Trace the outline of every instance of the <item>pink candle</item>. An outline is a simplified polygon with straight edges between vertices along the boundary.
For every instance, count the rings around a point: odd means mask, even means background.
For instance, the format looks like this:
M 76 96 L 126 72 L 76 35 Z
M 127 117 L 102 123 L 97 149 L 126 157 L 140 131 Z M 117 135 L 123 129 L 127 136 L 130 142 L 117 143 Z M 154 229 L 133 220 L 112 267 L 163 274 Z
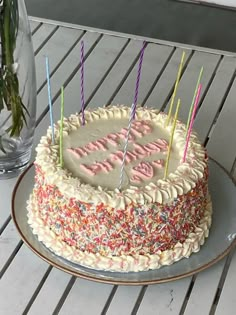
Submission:
M 189 142 L 192 129 L 195 117 L 196 112 L 199 102 L 201 90 L 202 88 L 202 84 L 199 84 L 195 101 L 191 118 L 188 131 L 187 134 L 186 142 L 184 151 L 183 162 L 187 161 L 186 160 L 186 156 Z

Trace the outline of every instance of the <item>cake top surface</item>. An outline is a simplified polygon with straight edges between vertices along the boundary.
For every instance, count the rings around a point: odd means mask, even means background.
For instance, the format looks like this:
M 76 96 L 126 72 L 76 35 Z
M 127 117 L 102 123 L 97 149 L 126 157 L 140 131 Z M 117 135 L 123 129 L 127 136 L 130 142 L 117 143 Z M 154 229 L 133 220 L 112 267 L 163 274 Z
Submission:
M 127 134 L 127 127 L 130 121 L 126 118 L 109 118 L 111 119 L 102 118 L 86 125 L 64 137 L 64 148 L 63 153 L 64 163 L 64 167 L 70 171 L 74 177 L 78 177 L 83 183 L 89 184 L 95 187 L 100 186 L 105 189 L 113 190 L 119 187 L 121 167 L 123 160 L 123 155 Z M 121 189 L 126 189 L 131 185 L 139 187 L 143 187 L 164 177 L 164 167 L 168 149 L 169 133 L 161 125 L 149 120 L 134 120 L 131 126 L 127 150 L 124 174 Z M 178 167 L 180 160 L 179 149 L 173 144 L 171 152 L 169 171 L 174 172 Z
M 118 189 L 120 178 L 122 160 L 130 113 L 130 108 L 123 106 L 110 106 L 106 108 L 100 108 L 94 111 L 85 111 L 86 124 L 82 127 L 80 115 L 76 114 L 64 119 L 63 140 L 63 155 L 64 165 L 62 169 L 59 164 L 59 122 L 55 126 L 55 145 L 51 145 L 51 128 L 49 128 L 46 136 L 42 138 L 37 148 L 36 162 L 47 175 L 49 184 L 56 184 L 63 193 L 70 197 L 74 197 L 84 202 L 103 203 L 115 207 L 124 208 L 128 203 L 167 202 L 192 189 L 203 175 L 207 164 L 204 150 L 197 138 L 196 134 L 192 132 L 185 163 L 182 162 L 183 154 L 186 141 L 185 136 L 186 132 L 185 125 L 178 121 L 176 127 L 171 152 L 167 178 L 164 180 L 164 172 L 172 124 L 166 125 L 167 115 L 156 110 L 143 108 L 137 108 L 136 117 L 131 126 L 127 150 L 125 169 L 121 189 Z

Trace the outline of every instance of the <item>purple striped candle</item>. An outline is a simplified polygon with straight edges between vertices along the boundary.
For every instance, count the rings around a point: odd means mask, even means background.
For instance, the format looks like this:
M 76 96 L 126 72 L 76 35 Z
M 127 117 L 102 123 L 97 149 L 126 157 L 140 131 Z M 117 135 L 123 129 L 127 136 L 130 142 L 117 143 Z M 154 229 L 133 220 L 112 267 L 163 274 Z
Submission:
M 137 104 L 139 90 L 139 86 L 141 74 L 143 59 L 145 48 L 147 47 L 147 43 L 148 42 L 144 41 L 143 42 L 142 48 L 140 53 L 139 64 L 138 69 L 136 82 L 135 89 L 134 101 L 133 104 L 134 104 L 132 112 L 132 119 L 135 119 L 136 108 Z
M 80 59 L 81 65 L 81 96 L 81 106 L 82 122 L 83 127 L 85 124 L 85 116 L 84 112 L 85 108 L 84 91 L 84 42 L 82 39 L 81 44 L 81 56 L 80 54 L 81 60 Z

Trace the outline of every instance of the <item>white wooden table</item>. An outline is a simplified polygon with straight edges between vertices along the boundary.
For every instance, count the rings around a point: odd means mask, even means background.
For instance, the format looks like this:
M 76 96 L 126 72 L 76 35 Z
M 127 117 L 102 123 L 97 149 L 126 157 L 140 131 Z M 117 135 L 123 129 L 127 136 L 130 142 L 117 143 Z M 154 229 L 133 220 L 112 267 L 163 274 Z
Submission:
M 161 314 L 204 314 L 230 315 L 235 314 L 236 304 L 235 294 L 236 288 L 236 256 L 233 252 L 227 257 L 210 268 L 196 275 L 172 282 L 147 286 L 117 286 L 92 282 L 75 277 L 53 268 L 34 254 L 22 242 L 11 219 L 11 194 L 17 179 L 0 181 L 0 315 L 37 314 L 93 315 L 100 314 L 137 314 L 142 315 Z M 65 85 L 65 116 L 80 109 L 79 81 L 80 73 L 80 40 L 84 39 L 86 56 L 85 69 L 85 95 L 86 105 L 91 108 L 111 103 L 131 104 L 133 99 L 138 57 L 143 39 L 120 34 L 110 34 L 97 30 L 90 30 L 80 26 L 60 24 L 55 22 L 31 18 L 31 24 L 36 61 L 38 94 L 37 123 L 34 143 L 37 144 L 49 125 L 47 91 L 45 71 L 45 55 L 49 55 L 51 68 L 51 80 L 55 119 L 59 119 L 60 111 L 60 86 Z M 236 116 L 236 83 L 235 79 L 236 61 L 235 54 L 218 51 L 211 51 L 196 47 L 184 46 L 187 56 L 177 95 L 182 99 L 181 120 L 186 120 L 200 66 L 204 66 L 203 85 L 203 93 L 201 99 L 201 105 L 196 118 L 195 127 L 202 141 L 207 147 L 209 154 L 220 163 L 236 178 L 236 138 L 235 134 Z M 179 44 L 148 39 L 149 43 L 145 52 L 139 97 L 139 103 L 148 106 L 153 106 L 166 110 L 173 88 L 183 48 Z

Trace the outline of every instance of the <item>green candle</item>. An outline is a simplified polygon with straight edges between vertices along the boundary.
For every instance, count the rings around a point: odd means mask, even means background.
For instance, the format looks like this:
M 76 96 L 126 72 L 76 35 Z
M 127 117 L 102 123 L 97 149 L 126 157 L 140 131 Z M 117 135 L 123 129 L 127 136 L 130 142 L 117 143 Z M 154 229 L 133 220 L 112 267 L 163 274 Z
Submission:
M 60 141 L 59 145 L 60 153 L 60 166 L 63 167 L 63 128 L 64 112 L 64 88 L 62 85 L 61 90 L 61 111 L 60 128 Z

